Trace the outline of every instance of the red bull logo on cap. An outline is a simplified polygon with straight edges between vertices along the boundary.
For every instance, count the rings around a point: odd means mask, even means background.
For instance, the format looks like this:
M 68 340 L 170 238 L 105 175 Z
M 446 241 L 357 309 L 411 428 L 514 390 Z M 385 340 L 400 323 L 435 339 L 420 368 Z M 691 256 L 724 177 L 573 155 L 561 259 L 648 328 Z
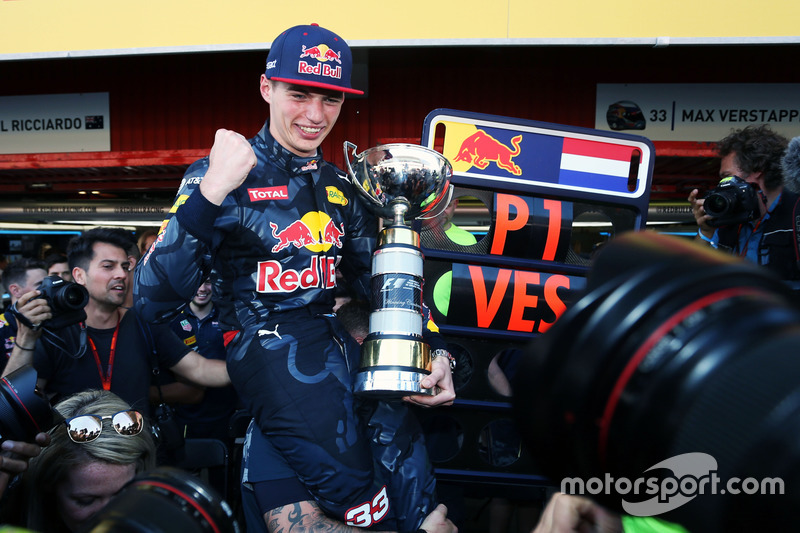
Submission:
M 298 66 L 298 73 L 303 74 L 309 74 L 340 79 L 342 76 L 342 67 L 326 63 L 331 62 L 335 62 L 341 65 L 341 52 L 335 51 L 324 44 L 310 47 L 303 45 Z M 306 57 L 316 59 L 317 63 L 312 65 L 302 59 Z
M 308 57 L 316 59 L 322 62 L 333 61 L 341 64 L 341 53 L 333 50 L 325 44 L 322 44 L 307 48 L 304 44 L 302 47 L 302 51 L 300 58 Z
M 273 236 L 278 242 L 273 247 L 271 251 L 275 253 L 291 247 L 300 248 L 306 247 L 313 252 L 325 252 L 333 246 L 341 248 L 343 244 L 342 239 L 345 234 L 343 222 L 338 225 L 324 212 L 314 211 L 306 214 L 300 219 L 293 222 L 282 229 L 276 224 L 270 221 Z
M 490 163 L 494 163 L 500 168 L 514 175 L 518 176 L 522 174 L 522 169 L 512 160 L 522 152 L 520 146 L 523 135 L 517 135 L 511 139 L 512 148 L 499 141 L 483 130 L 479 129 L 463 140 L 453 163 L 463 162 L 483 170 L 487 168 Z

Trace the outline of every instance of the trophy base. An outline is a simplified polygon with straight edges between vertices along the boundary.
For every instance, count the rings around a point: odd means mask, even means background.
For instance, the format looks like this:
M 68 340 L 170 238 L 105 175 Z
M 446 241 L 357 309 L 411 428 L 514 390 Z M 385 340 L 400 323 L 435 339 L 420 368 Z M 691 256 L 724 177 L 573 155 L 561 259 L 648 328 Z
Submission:
M 419 394 L 432 396 L 436 394 L 436 388 L 426 389 L 421 387 L 421 381 L 429 374 L 421 372 L 393 369 L 366 369 L 360 371 L 355 377 L 354 393 L 359 396 L 383 399 L 399 399 L 406 396 Z

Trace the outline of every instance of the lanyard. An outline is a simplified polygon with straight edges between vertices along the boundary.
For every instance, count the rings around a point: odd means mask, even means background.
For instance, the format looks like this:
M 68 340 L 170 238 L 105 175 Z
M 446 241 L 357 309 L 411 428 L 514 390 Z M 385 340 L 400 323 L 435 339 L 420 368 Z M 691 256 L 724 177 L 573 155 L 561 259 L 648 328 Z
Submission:
M 749 246 L 750 239 L 755 235 L 764 217 L 762 216 L 757 222 L 754 227 L 750 235 L 745 243 L 744 249 L 739 253 L 739 257 L 746 257 Z M 739 227 L 739 233 L 741 232 L 742 224 Z
M 96 345 L 87 331 L 87 337 L 95 360 L 102 384 L 104 390 L 110 391 L 114 360 L 120 323 L 120 318 L 118 314 L 118 321 L 111 342 L 107 375 L 104 376 L 100 359 Z
M 755 234 L 763 220 L 771 215 L 780 200 L 781 195 L 780 194 L 768 209 L 766 213 L 759 218 L 754 227 L 750 236 L 751 237 Z M 739 254 L 740 257 L 746 257 L 748 248 L 749 246 L 750 238 L 747 239 L 743 250 Z M 761 248 L 760 245 L 757 255 L 757 263 L 760 264 L 761 256 Z M 741 232 L 742 226 L 740 224 L 737 236 Z M 763 239 L 759 237 L 759 244 Z M 766 197 L 764 197 L 764 202 L 766 205 Z

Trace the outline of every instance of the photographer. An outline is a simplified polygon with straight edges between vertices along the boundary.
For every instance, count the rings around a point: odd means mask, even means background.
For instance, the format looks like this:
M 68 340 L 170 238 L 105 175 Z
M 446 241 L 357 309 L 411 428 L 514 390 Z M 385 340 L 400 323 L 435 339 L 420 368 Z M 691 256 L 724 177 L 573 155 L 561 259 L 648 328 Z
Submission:
M 733 224 L 720 223 L 707 213 L 704 199 L 698 199 L 699 191 L 695 188 L 688 197 L 699 228 L 697 239 L 704 241 L 715 248 L 725 250 L 771 269 L 783 280 L 799 282 L 800 274 L 795 237 L 793 229 L 793 213 L 800 196 L 784 188 L 781 164 L 789 140 L 769 129 L 768 124 L 757 127 L 750 126 L 732 133 L 718 143 L 718 152 L 721 158 L 719 178 L 737 177 L 757 187 L 757 209 L 750 220 Z
M 140 413 L 131 409 L 130 405 L 111 392 L 99 390 L 88 390 L 69 397 L 57 405 L 56 410 L 66 419 L 49 432 L 50 444 L 30 462 L 28 469 L 20 479 L 19 490 L 11 490 L 2 507 L 2 522 L 23 526 L 33 531 L 50 532 L 77 531 L 90 518 L 104 507 L 136 474 L 155 467 L 155 446 L 148 426 Z
M 135 408 L 148 412 L 148 396 L 152 368 L 159 362 L 184 377 L 205 386 L 223 386 L 229 383 L 224 362 L 205 358 L 190 349 L 165 326 L 148 326 L 131 310 L 123 312 L 122 305 L 126 297 L 129 278 L 128 242 L 115 231 L 108 228 L 93 228 L 71 241 L 68 256 L 75 282 L 88 291 L 88 302 L 85 306 L 85 320 L 78 319 L 66 326 L 50 330 L 46 322 L 41 329 L 46 331 L 34 346 L 21 345 L 29 349 L 14 353 L 8 362 L 4 375 L 32 362 L 39 375 L 39 387 L 56 401 L 67 395 L 88 389 L 104 389 L 113 391 Z M 41 298 L 34 298 L 26 303 L 38 304 Z M 42 326 L 42 321 L 37 319 L 31 325 Z
M 36 291 L 47 274 L 43 262 L 31 259 L 23 258 L 11 263 L 5 271 L 4 284 L 11 297 L 11 305 L 35 324 L 50 318 L 50 310 L 45 301 L 37 298 L 40 294 Z M 17 320 L 13 312 L 7 311 L 0 315 L 0 335 L 3 339 L 4 353 L 5 357 L 0 360 L 0 371 L 4 368 L 8 360 L 16 353 L 16 357 L 20 357 L 20 352 L 26 351 L 33 352 L 33 346 L 41 332 L 32 330 L 22 322 Z

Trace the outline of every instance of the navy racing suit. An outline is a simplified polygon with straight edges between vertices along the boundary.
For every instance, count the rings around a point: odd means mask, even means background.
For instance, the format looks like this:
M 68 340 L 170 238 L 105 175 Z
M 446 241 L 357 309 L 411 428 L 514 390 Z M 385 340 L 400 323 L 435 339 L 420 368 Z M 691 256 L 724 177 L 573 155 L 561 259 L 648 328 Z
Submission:
M 261 430 L 322 507 L 330 515 L 352 526 L 415 530 L 434 506 L 435 483 L 421 435 L 408 437 L 407 432 L 418 432 L 418 424 L 407 408 L 387 408 L 353 397 L 352 384 L 359 360 L 358 346 L 331 312 L 338 268 L 358 294 L 369 295 L 371 257 L 378 225 L 359 200 L 353 185 L 338 169 L 318 157 L 301 158 L 285 150 L 269 133 L 268 122 L 250 142 L 258 162 L 240 187 L 228 194 L 220 207 L 208 202 L 199 191 L 199 184 L 208 169 L 208 158 L 201 159 L 188 168 L 173 207 L 154 245 L 136 268 L 134 289 L 135 307 L 147 321 L 165 321 L 187 302 L 208 275 L 212 278 L 222 329 L 226 331 L 228 372 L 239 396 Z

